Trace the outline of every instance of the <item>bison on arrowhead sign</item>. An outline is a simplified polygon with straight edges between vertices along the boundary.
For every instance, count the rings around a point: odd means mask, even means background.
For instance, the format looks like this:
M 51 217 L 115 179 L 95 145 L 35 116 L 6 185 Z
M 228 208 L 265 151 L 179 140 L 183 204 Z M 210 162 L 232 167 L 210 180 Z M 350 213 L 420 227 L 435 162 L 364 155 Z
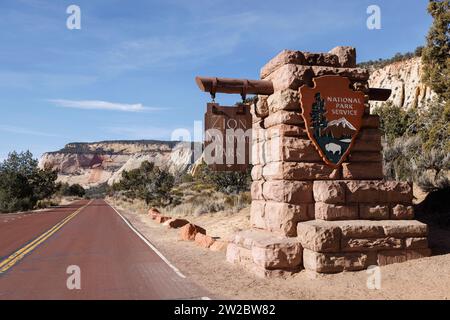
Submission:
M 299 89 L 302 114 L 306 127 L 308 136 L 312 141 L 325 163 L 333 167 L 338 167 L 345 160 L 351 149 L 358 133 L 361 127 L 364 110 L 364 92 L 350 90 L 350 80 L 344 77 L 331 75 L 318 77 L 313 79 L 315 86 L 311 88 L 305 84 Z

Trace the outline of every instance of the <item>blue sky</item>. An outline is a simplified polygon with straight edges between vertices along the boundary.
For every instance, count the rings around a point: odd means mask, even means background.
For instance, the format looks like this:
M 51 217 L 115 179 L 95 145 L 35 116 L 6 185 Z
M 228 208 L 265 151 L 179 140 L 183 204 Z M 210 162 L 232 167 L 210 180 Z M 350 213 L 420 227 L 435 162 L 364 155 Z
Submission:
M 411 51 L 423 44 L 432 19 L 426 12 L 427 0 L 391 0 L 318 0 L 314 1 L 214 0 L 94 0 L 2 0 L 0 4 L 0 137 L 0 160 L 13 150 L 30 150 L 38 157 L 44 152 L 59 149 L 69 142 L 123 139 L 170 139 L 172 130 L 179 128 L 193 129 L 194 121 L 202 119 L 209 96 L 199 91 L 194 81 L 196 75 L 258 79 L 260 68 L 283 48 L 311 51 L 327 51 L 338 45 L 350 45 L 357 48 L 358 61 L 390 57 L 399 52 Z M 366 27 L 367 7 L 375 3 L 381 8 L 382 30 L 370 30 Z M 71 3 L 81 7 L 81 30 L 70 30 L 66 28 L 67 8 Z M 229 105 L 239 100 L 239 96 L 218 95 L 217 102 Z

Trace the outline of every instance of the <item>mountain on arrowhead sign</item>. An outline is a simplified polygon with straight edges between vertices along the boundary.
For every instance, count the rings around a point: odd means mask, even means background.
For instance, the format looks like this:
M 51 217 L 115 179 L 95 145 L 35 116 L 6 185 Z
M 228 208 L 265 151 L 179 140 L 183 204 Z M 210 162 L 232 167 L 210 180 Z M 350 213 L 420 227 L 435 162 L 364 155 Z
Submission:
M 308 136 L 312 141 L 325 163 L 333 167 L 338 167 L 346 158 L 350 152 L 356 137 L 361 127 L 364 110 L 364 93 L 359 91 L 353 91 L 350 87 L 350 82 L 348 78 L 333 75 L 317 77 L 313 79 L 314 87 L 304 85 L 299 89 L 302 114 L 306 127 Z

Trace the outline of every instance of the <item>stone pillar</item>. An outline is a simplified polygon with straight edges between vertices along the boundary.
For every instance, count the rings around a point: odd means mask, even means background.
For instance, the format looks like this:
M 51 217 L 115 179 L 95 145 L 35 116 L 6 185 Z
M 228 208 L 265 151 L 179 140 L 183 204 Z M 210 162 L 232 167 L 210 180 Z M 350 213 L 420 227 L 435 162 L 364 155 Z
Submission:
M 269 96 L 260 96 L 253 111 L 252 172 L 252 189 L 251 222 L 253 229 L 237 235 L 234 242 L 228 247 L 227 258 L 230 262 L 242 264 L 252 271 L 264 276 L 295 272 L 304 267 L 317 272 L 333 272 L 362 269 L 371 264 L 383 264 L 429 255 L 426 240 L 426 225 L 413 221 L 412 198 L 412 188 L 408 183 L 382 181 L 383 177 L 381 137 L 378 116 L 370 115 L 368 100 L 368 70 L 356 68 L 356 50 L 349 47 L 338 47 L 327 53 L 314 53 L 286 50 L 281 52 L 261 69 L 261 79 L 273 81 L 274 93 Z M 348 78 L 353 89 L 366 93 L 366 103 L 362 126 L 348 159 L 339 168 L 334 169 L 324 163 L 306 133 L 305 125 L 301 115 L 301 107 L 298 89 L 305 84 L 312 86 L 312 78 L 325 75 L 340 75 Z M 357 230 L 378 229 L 379 233 L 347 233 L 348 228 Z M 385 230 L 396 226 L 399 232 L 394 235 Z M 408 233 L 409 228 L 418 228 L 418 232 Z

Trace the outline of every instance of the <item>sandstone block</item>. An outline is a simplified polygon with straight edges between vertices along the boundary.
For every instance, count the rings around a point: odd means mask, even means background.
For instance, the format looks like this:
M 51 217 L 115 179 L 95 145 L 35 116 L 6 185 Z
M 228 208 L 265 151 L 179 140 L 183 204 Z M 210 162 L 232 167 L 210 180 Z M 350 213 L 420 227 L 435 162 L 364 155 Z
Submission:
M 414 218 L 414 210 L 412 206 L 406 206 L 399 204 L 392 208 L 391 217 L 391 219 L 398 220 L 409 220 Z
M 280 124 L 278 125 L 273 126 L 269 127 L 271 128 L 265 129 L 265 133 L 267 140 L 274 138 L 281 137 L 294 137 L 299 138 L 297 137 L 307 138 L 307 136 L 306 129 L 302 126 L 294 125 Z
M 163 225 L 169 227 L 167 228 L 177 229 L 182 227 L 190 222 L 184 219 L 173 218 L 163 223 Z
M 160 216 L 162 215 L 159 213 L 151 213 L 150 216 L 152 220 L 155 220 Z
M 288 64 L 296 64 L 301 65 L 306 63 L 304 55 L 301 51 L 283 50 L 273 58 L 261 69 L 260 74 L 261 79 L 263 79 L 270 75 L 273 72 L 278 69 L 282 66 Z
M 148 214 L 160 214 L 160 212 L 157 208 L 153 207 L 149 209 Z
M 297 137 L 277 137 L 268 140 L 264 143 L 263 154 L 264 154 L 265 162 L 277 162 L 281 161 L 298 162 L 321 162 L 322 160 L 312 143 L 309 139 L 301 139 Z
M 212 251 L 219 252 L 223 252 L 227 251 L 228 242 L 219 240 L 217 240 L 208 248 Z
M 422 248 L 424 249 L 416 249 L 406 250 L 406 258 L 407 260 L 411 260 L 423 258 L 431 256 L 431 250 L 427 248 Z
M 382 162 L 383 158 L 382 159 L 382 154 L 379 152 L 353 152 L 353 151 L 349 154 L 348 158 L 348 162 Z
M 360 204 L 360 206 L 359 215 L 360 219 L 371 220 L 385 220 L 389 219 L 389 207 L 386 205 L 372 205 Z
M 386 251 L 379 251 L 377 254 L 377 264 L 381 266 L 387 265 L 389 264 L 405 262 L 407 260 L 406 251 L 407 250 L 388 250 Z
M 336 67 L 340 67 L 339 59 L 337 55 L 330 53 L 319 53 L 303 52 L 303 53 L 305 57 L 305 64 L 312 66 L 323 66 Z
M 385 235 L 399 238 L 418 237 L 426 237 L 428 233 L 428 229 L 427 225 L 418 221 L 414 220 L 385 220 L 381 222 L 384 230 Z
M 355 239 L 350 239 L 346 238 L 342 239 L 341 243 L 341 247 L 343 251 L 358 251 L 356 252 L 375 250 L 401 249 L 403 248 L 403 244 L 401 239 L 390 237 L 386 237 L 384 238 L 377 238 Z
M 302 262 L 302 248 L 300 243 L 291 240 L 280 242 L 273 241 L 263 246 L 252 246 L 252 255 L 254 263 L 266 269 L 279 269 L 296 270 L 300 269 Z
M 265 200 L 264 196 L 263 195 L 263 186 L 265 182 L 260 180 L 258 181 L 253 181 L 251 185 L 251 196 L 252 200 Z
M 298 91 L 290 89 L 285 90 L 277 91 L 273 94 L 269 96 L 267 100 L 268 108 L 270 113 L 275 113 L 282 110 L 293 111 L 300 112 L 300 104 L 299 95 Z
M 250 222 L 253 227 L 261 229 L 265 229 L 266 228 L 265 215 L 265 209 L 266 203 L 265 201 L 257 200 L 253 200 L 251 204 L 250 215 Z
M 340 248 L 340 244 L 341 232 L 340 228 L 336 226 L 328 224 L 326 222 L 318 220 L 311 220 L 313 221 L 300 222 L 297 226 L 297 237 L 304 248 L 317 252 L 338 252 Z
M 275 180 L 265 182 L 263 186 L 263 195 L 264 199 L 279 202 L 283 202 L 293 204 L 298 204 L 313 203 L 312 182 L 299 181 Z
M 283 90 L 287 89 L 298 90 L 298 88 L 307 83 L 311 83 L 311 80 L 314 75 L 311 67 L 292 64 L 285 64 L 271 73 L 265 79 L 273 82 L 274 92 Z
M 193 224 L 188 223 L 180 228 L 179 236 L 181 240 L 188 241 L 194 241 L 195 239 L 196 234 L 199 233 L 206 234 L 206 230 L 205 229 Z
M 349 220 L 345 221 L 328 222 L 338 225 L 341 230 L 343 237 L 350 238 L 360 238 L 383 237 L 385 234 L 383 224 L 388 222 L 386 221 L 380 221 L 358 220 Z
M 252 141 L 251 154 L 251 162 L 254 166 L 259 165 L 265 165 L 264 152 L 263 146 L 265 142 L 263 141 L 254 141 L 253 143 Z
M 297 226 L 298 222 L 308 220 L 308 204 L 298 205 L 294 205 L 292 204 L 269 201 L 266 202 L 264 216 L 265 228 L 270 231 L 280 232 L 287 236 L 294 237 L 297 235 Z
M 261 180 L 262 178 L 262 172 L 263 166 L 261 165 L 254 165 L 251 171 L 251 176 L 253 181 Z
M 423 249 L 428 248 L 428 239 L 425 237 L 420 237 L 418 238 L 406 238 L 405 240 L 405 244 L 407 249 Z
M 305 268 L 309 270 L 321 273 L 335 273 L 345 271 L 355 271 L 364 269 L 367 267 L 369 259 L 368 254 L 364 253 L 347 253 L 343 254 L 329 253 L 321 253 L 312 251 L 308 249 L 303 249 L 303 263 Z
M 156 217 L 155 220 L 158 223 L 162 224 L 167 221 L 171 219 L 171 217 L 166 216 L 162 216 L 160 215 Z
M 227 262 L 235 264 L 239 262 L 239 246 L 233 243 L 229 243 L 227 247 L 226 256 L 226 260 Z
M 366 81 L 369 79 L 370 75 L 367 69 L 357 68 L 343 68 L 324 66 L 311 66 L 312 70 L 315 77 L 325 76 L 326 75 L 337 75 L 341 76 L 346 77 L 353 81 Z
M 282 124 L 304 126 L 304 122 L 299 112 L 281 110 L 275 113 L 270 114 L 267 118 L 264 119 L 264 126 L 265 128 L 269 128 L 273 126 L 281 125 Z
M 317 219 L 334 221 L 335 220 L 349 220 L 358 219 L 358 205 L 341 205 L 329 204 L 321 202 L 316 202 L 315 207 L 315 218 Z
M 365 140 L 359 137 L 357 137 L 354 144 L 352 148 L 352 152 L 381 152 L 382 150 L 381 140 Z
M 197 233 L 195 236 L 195 243 L 202 247 L 207 248 L 208 248 L 216 241 L 211 237 L 201 233 Z
M 227 262 L 235 264 L 241 264 L 245 266 L 252 264 L 253 264 L 253 260 L 251 252 L 251 250 L 246 248 L 240 247 L 234 243 L 230 243 L 227 247 L 226 258 Z
M 345 191 L 346 187 L 344 182 L 336 181 L 314 181 L 313 188 L 314 199 L 316 202 L 320 202 L 332 204 L 340 204 L 345 203 Z
M 230 255 L 230 260 L 236 260 L 236 256 L 243 255 L 235 252 L 241 250 L 245 255 L 249 262 L 262 268 L 271 270 L 275 269 L 292 270 L 297 270 L 301 267 L 302 259 L 302 246 L 296 238 L 290 238 L 267 231 L 251 229 L 253 230 L 247 230 L 237 233 L 233 242 L 233 246 L 228 246 L 227 255 Z M 247 257 L 248 252 L 250 252 L 250 256 Z
M 355 163 L 342 163 L 342 175 L 343 179 L 363 180 L 368 179 L 383 179 L 383 166 L 381 162 L 377 162 L 363 163 L 353 162 Z
M 411 203 L 413 195 L 412 192 L 412 188 L 410 184 L 406 182 L 390 181 L 346 181 L 347 190 L 346 191 L 346 202 L 359 203 L 363 202 L 370 203 L 397 203 L 401 202 L 406 203 Z
M 264 118 L 268 116 L 269 114 L 268 102 L 268 98 L 267 96 L 259 95 L 254 110 L 256 118 Z M 253 108 L 251 108 L 251 109 L 253 113 Z
M 265 180 L 325 180 L 334 179 L 337 169 L 334 169 L 324 164 L 318 163 L 306 163 L 284 162 L 273 162 L 265 164 L 262 174 Z
M 338 46 L 329 51 L 329 53 L 336 55 L 338 58 L 339 63 L 341 67 L 348 68 L 355 68 L 356 66 L 356 49 L 352 47 L 344 46 Z

